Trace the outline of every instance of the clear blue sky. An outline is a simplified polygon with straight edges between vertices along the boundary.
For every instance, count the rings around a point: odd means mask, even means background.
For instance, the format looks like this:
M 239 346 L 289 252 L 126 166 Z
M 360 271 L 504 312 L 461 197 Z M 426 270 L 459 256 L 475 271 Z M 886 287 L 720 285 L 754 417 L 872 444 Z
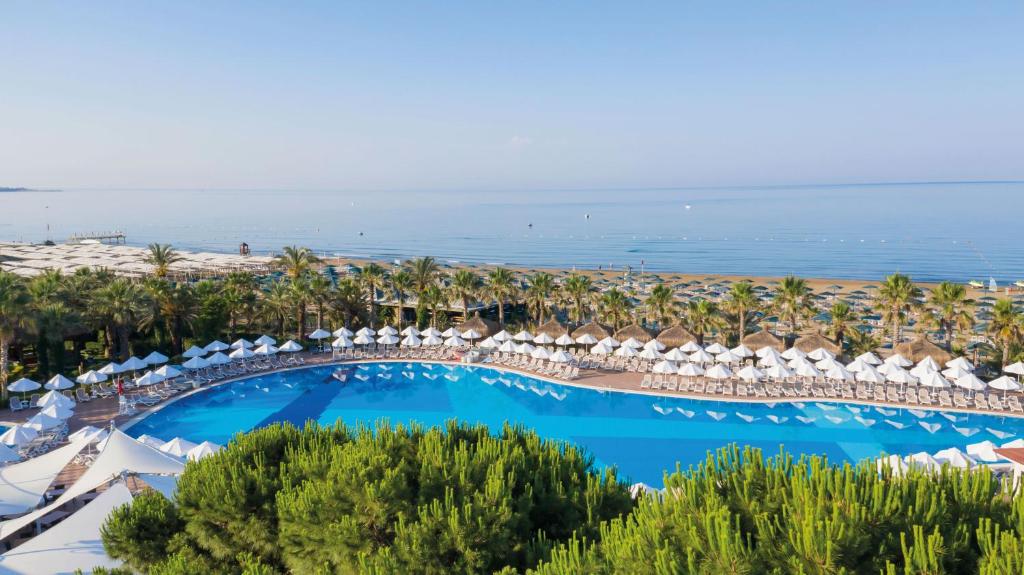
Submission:
M 604 2 L 177 2 L 5 2 L 0 18 L 0 185 L 81 188 L 524 189 L 1024 178 L 1024 2 L 1013 1 Z

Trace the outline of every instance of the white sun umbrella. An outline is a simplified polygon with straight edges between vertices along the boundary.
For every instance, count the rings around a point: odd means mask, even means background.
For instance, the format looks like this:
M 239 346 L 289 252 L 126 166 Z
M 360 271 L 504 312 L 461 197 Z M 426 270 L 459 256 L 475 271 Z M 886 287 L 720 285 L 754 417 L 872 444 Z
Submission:
M 448 338 L 461 335 L 460 333 L 454 326 L 447 329 L 441 334 L 443 338 Z
M 703 348 L 694 341 L 690 340 L 679 347 L 683 351 L 687 353 L 694 353 L 703 349 Z
M 9 463 L 21 460 L 21 457 L 17 451 L 5 445 L 0 444 L 0 463 Z
M 927 365 L 920 362 L 908 371 L 916 377 L 920 378 L 924 376 L 929 373 L 938 373 L 937 369 L 933 368 Z
M 555 344 L 559 346 L 567 346 L 574 345 L 576 342 L 571 336 L 566 333 L 561 335 L 555 340 Z
M 333 348 L 338 349 L 350 348 L 354 346 L 354 342 L 346 337 L 338 337 L 331 344 Z
M 74 414 L 73 409 L 65 405 L 54 404 L 44 407 L 39 413 L 50 417 L 62 420 L 70 418 Z
M 788 361 L 788 365 L 791 369 L 796 370 L 802 367 L 813 367 L 813 364 L 805 357 L 798 357 Z
M 705 350 L 709 353 L 715 355 L 729 351 L 728 348 L 716 342 L 705 347 Z
M 162 445 L 158 449 L 163 452 L 178 457 L 185 457 L 189 451 L 198 446 L 194 443 L 179 437 L 177 437 Z
M 757 364 L 763 367 L 770 367 L 776 365 L 784 365 L 786 361 L 779 352 L 772 348 L 761 348 L 769 350 L 764 354 L 758 356 L 759 358 Z
M 535 359 L 547 360 L 550 356 L 550 352 L 548 352 L 546 348 L 542 347 L 536 347 L 530 354 L 530 356 Z
M 516 345 L 515 349 L 516 353 L 523 354 L 528 354 L 532 353 L 535 348 L 533 345 L 527 342 L 523 342 L 517 345 Z
M 358 333 L 354 338 L 353 342 L 358 345 L 368 345 L 375 342 L 372 336 L 366 333 Z
M 835 354 L 823 348 L 820 347 L 813 350 L 808 354 L 808 358 L 815 361 L 820 361 L 826 359 L 835 359 Z
M 763 346 L 755 351 L 755 356 L 759 358 L 763 358 L 772 353 L 778 354 L 777 350 L 773 347 L 769 346 Z
M 165 365 L 154 371 L 167 379 L 170 379 L 181 375 L 181 372 L 173 366 Z
M 954 384 L 959 387 L 973 391 L 983 391 L 988 385 L 973 374 L 967 374 L 955 380 Z
M 893 383 L 904 385 L 908 385 L 917 383 L 918 379 L 902 368 L 895 368 L 885 374 L 887 380 Z
M 732 376 L 731 370 L 726 366 L 722 364 L 716 364 L 704 372 L 706 377 L 717 380 L 726 379 Z
M 34 428 L 23 425 L 14 425 L 6 430 L 0 437 L 0 443 L 5 445 L 19 447 L 28 444 L 38 436 L 38 431 Z
M 1003 372 L 1019 375 L 1024 375 L 1024 362 L 1018 361 L 1003 368 Z
M 995 462 L 1004 459 L 994 451 L 998 446 L 991 441 L 986 440 L 981 442 L 967 445 L 966 450 L 967 454 L 971 456 L 976 460 L 988 463 Z
M 945 389 L 950 387 L 950 383 L 940 374 L 937 372 L 930 372 L 919 380 L 919 385 L 926 387 L 938 389 Z
M 75 383 L 69 379 L 62 375 L 59 374 L 52 377 L 44 386 L 47 390 L 62 390 L 74 387 Z
M 264 344 L 252 351 L 257 355 L 269 356 L 275 354 L 279 351 L 276 347 L 271 344 Z
M 652 339 L 645 343 L 643 346 L 644 349 L 653 349 L 656 351 L 662 352 L 666 347 L 665 345 L 656 339 Z
M 443 340 L 437 335 L 430 334 L 423 338 L 422 339 L 422 345 L 425 346 L 432 347 L 439 346 L 443 344 Z
M 433 337 L 438 337 L 438 338 L 442 337 L 442 333 L 433 327 L 429 327 L 420 333 L 420 337 L 424 338 Z
M 805 362 L 798 365 L 794 370 L 797 376 L 808 379 L 816 379 L 822 377 L 822 373 L 809 362 Z
M 696 377 L 704 375 L 705 372 L 703 368 L 696 364 L 692 363 L 685 363 L 680 365 L 678 371 L 677 370 L 678 375 L 689 377 Z
M 664 360 L 658 362 L 653 366 L 652 371 L 657 374 L 673 374 L 677 373 L 679 368 L 675 362 L 668 360 Z
M 356 337 L 362 335 L 368 336 L 375 336 L 376 332 L 372 329 L 364 326 L 355 332 Z
M 898 455 L 889 455 L 889 456 L 878 458 L 876 461 L 876 468 L 878 473 L 882 473 L 883 468 L 889 468 L 894 477 L 898 477 L 904 475 L 907 469 L 907 466 L 903 458 Z
M 737 363 L 742 361 L 742 357 L 736 354 L 727 348 L 726 351 L 718 353 L 715 357 L 715 361 L 719 363 L 730 364 Z
M 506 330 L 502 329 L 498 333 L 494 334 L 493 338 L 497 341 L 502 343 L 513 339 L 511 334 L 509 334 Z
M 837 363 L 828 370 L 825 375 L 827 379 L 837 382 L 850 382 L 855 380 L 855 375 L 840 364 Z
M 378 330 L 377 335 L 398 335 L 398 331 L 393 327 L 389 325 L 387 325 Z
M 792 376 L 793 372 L 782 363 L 778 363 L 767 368 L 765 372 L 768 377 L 777 380 L 781 380 Z
M 114 362 L 110 362 L 99 369 L 98 372 L 107 375 L 112 375 L 122 373 L 126 371 L 121 365 Z
M 547 345 L 553 343 L 554 339 L 546 333 L 540 333 L 533 338 L 533 343 L 540 345 Z
M 413 325 L 409 325 L 403 329 L 400 333 L 404 336 L 414 335 L 415 336 L 419 336 L 420 334 L 419 330 Z
M 54 390 L 46 393 L 39 399 L 36 405 L 41 408 L 45 408 L 54 405 L 62 406 L 73 409 L 76 403 L 58 391 Z
M 411 333 L 404 337 L 401 341 L 401 346 L 406 347 L 419 347 L 422 343 L 422 339 L 416 335 Z
M 874 365 L 878 365 L 867 361 L 864 359 L 859 357 L 845 366 L 850 371 L 855 373 L 869 369 L 874 369 Z
M 909 467 L 916 467 L 927 470 L 935 470 L 941 468 L 941 464 L 928 453 L 923 451 L 908 456 L 904 459 Z
M 894 365 L 901 367 L 908 367 L 914 364 L 911 361 L 907 359 L 900 354 L 897 353 L 885 359 L 883 363 Z
M 845 367 L 833 357 L 826 357 L 826 358 L 816 361 L 814 365 L 818 369 L 826 372 L 836 367 L 842 367 L 845 371 Z
M 600 340 L 599 343 L 603 344 L 610 348 L 616 348 L 621 346 L 621 342 L 613 337 L 609 336 Z
M 223 449 L 222 446 L 208 441 L 204 441 L 188 451 L 186 455 L 189 460 L 197 461 L 210 455 L 212 455 Z
M 199 357 L 204 355 L 207 353 L 206 350 L 200 347 L 193 345 L 184 352 L 182 353 L 183 357 L 190 358 Z
M 280 352 L 293 353 L 298 352 L 302 350 L 302 346 L 296 342 L 292 340 L 288 340 L 278 348 Z
M 689 361 L 696 363 L 703 364 L 708 364 L 713 362 L 714 358 L 707 350 L 701 349 L 689 355 Z
M 762 371 L 751 365 L 747 365 L 737 372 L 737 376 L 741 379 L 748 382 L 755 382 L 761 380 L 765 375 Z
M 247 359 L 253 357 L 255 354 L 251 349 L 243 347 L 234 350 L 228 355 L 232 359 L 240 360 L 243 359 Z
M 932 371 L 940 371 L 940 368 L 937 362 L 930 356 L 926 356 L 918 362 L 915 367 L 927 368 Z
M 145 445 L 158 449 L 166 443 L 166 441 L 160 438 L 146 434 L 143 434 L 136 438 L 136 441 Z
M 68 435 L 68 441 L 73 442 L 83 440 L 87 440 L 91 442 L 96 442 L 102 440 L 106 436 L 100 437 L 100 435 L 107 431 L 90 425 L 87 425 Z M 99 437 L 99 439 L 95 439 L 95 437 Z
M 225 351 L 231 347 L 227 344 L 218 340 L 213 340 L 215 341 L 208 343 L 204 348 L 206 352 L 210 352 Z
M 41 412 L 36 414 L 27 421 L 25 425 L 38 431 L 41 431 L 53 428 L 63 424 L 63 419 L 44 414 Z
M 639 357 L 646 360 L 656 360 L 661 359 L 664 357 L 662 353 L 652 348 L 642 348 L 638 354 Z
M 516 345 L 510 340 L 504 340 L 498 348 L 498 351 L 504 353 L 514 353 L 516 349 Z
M 217 352 L 206 358 L 210 365 L 223 365 L 227 364 L 231 362 L 231 358 L 222 352 Z
M 496 349 L 500 344 L 492 337 L 486 338 L 478 344 L 480 348 L 487 349 Z
M 76 381 L 81 384 L 96 384 L 107 380 L 107 375 L 91 370 L 76 377 Z
M 306 336 L 310 339 L 315 340 L 320 340 L 325 339 L 332 336 L 332 334 L 326 330 L 321 328 L 318 328 Z
M 532 341 L 534 336 L 525 330 L 521 330 L 520 332 L 516 333 L 513 337 L 514 340 L 522 342 Z
M 148 364 L 144 361 L 136 357 L 130 356 L 125 362 L 120 365 L 125 370 L 136 371 L 148 368 Z
M 952 380 L 960 379 L 959 378 L 971 373 L 959 367 L 951 367 L 945 369 L 941 372 L 944 376 Z
M 994 389 L 1005 391 L 1019 391 L 1021 388 L 1021 384 L 1011 377 L 1004 375 L 989 382 L 988 385 Z
M 896 370 L 903 369 L 894 363 L 884 363 L 876 368 L 881 374 L 886 375 L 891 371 Z
M 194 357 L 182 364 L 182 367 L 192 370 L 201 369 L 209 367 L 209 362 L 205 359 L 201 357 Z
M 780 354 L 784 359 L 789 360 L 806 357 L 806 353 L 795 347 L 790 347 Z
M 445 347 L 458 347 L 466 345 L 466 341 L 457 335 L 449 336 L 444 342 Z
M 575 343 L 582 345 L 595 345 L 600 342 L 596 337 L 588 333 L 586 333 L 575 339 Z
M 932 457 L 942 464 L 947 464 L 953 467 L 963 469 L 971 468 L 976 466 L 977 462 L 968 454 L 955 447 L 951 447 L 937 452 Z
M 21 378 L 8 385 L 7 390 L 14 392 L 28 392 L 36 390 L 43 386 L 39 383 L 27 378 Z
M 231 349 L 238 349 L 243 348 L 250 349 L 256 347 L 254 343 L 244 338 L 239 338 L 230 345 Z
M 630 358 L 635 357 L 639 354 L 635 348 L 626 346 L 622 346 L 615 350 L 614 355 L 617 357 Z
M 869 351 L 858 355 L 855 359 L 871 365 L 879 365 L 883 363 L 881 359 L 874 353 Z
M 607 355 L 612 353 L 613 349 L 603 343 L 599 342 L 593 346 L 590 350 L 590 354 L 601 355 Z
M 689 358 L 689 354 L 683 351 L 679 348 L 674 348 L 665 354 L 666 359 L 673 361 L 680 362 L 686 362 Z
M 479 332 L 473 329 L 469 329 L 464 332 L 461 335 L 462 338 L 467 339 L 471 341 L 482 338 L 482 336 Z
M 342 327 L 335 330 L 332 334 L 335 338 L 342 338 L 340 337 L 350 338 L 355 334 L 346 327 Z
M 265 334 L 253 341 L 256 346 L 267 345 L 276 345 L 277 342 L 275 338 Z
M 136 385 L 142 386 L 146 386 L 153 385 L 160 382 L 164 381 L 164 377 L 154 372 L 150 371 L 144 374 L 136 379 Z M 222 354 L 220 355 L 226 359 L 228 358 Z
M 860 382 L 876 384 L 884 383 L 885 379 L 885 376 L 872 366 L 867 366 L 865 369 L 855 372 L 856 381 Z
M 754 357 L 754 351 L 742 344 L 741 344 L 729 350 L 742 358 Z
M 643 347 L 643 344 L 638 340 L 632 337 L 631 337 L 620 343 L 621 347 L 629 347 L 635 349 L 639 349 Z
M 965 358 L 961 356 L 951 360 L 946 363 L 946 367 L 952 368 L 957 367 L 965 371 L 970 372 L 974 370 L 973 364 Z
M 157 365 L 165 363 L 170 359 L 167 356 L 157 351 L 153 351 L 141 360 L 148 365 Z
M 388 345 L 394 345 L 398 344 L 400 340 L 396 335 L 390 334 L 380 335 L 376 340 L 378 344 L 387 346 Z
M 549 361 L 557 363 L 570 363 L 573 359 L 572 355 L 564 350 L 557 350 L 548 357 Z

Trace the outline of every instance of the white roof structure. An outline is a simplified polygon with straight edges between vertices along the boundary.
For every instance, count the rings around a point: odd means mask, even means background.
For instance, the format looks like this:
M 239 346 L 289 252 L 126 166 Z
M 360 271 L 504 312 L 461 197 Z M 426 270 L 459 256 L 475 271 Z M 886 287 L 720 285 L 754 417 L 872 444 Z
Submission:
M 84 442 L 75 442 L 24 462 L 0 468 L 0 515 L 11 515 L 25 512 L 34 508 L 42 501 L 44 495 L 56 477 L 87 444 Z
M 80 569 L 84 572 L 89 572 L 96 567 L 114 568 L 122 565 L 121 561 L 109 558 L 104 550 L 100 534 L 101 527 L 111 512 L 118 507 L 130 502 L 133 498 L 129 490 L 124 483 L 118 481 L 82 508 L 63 521 L 39 535 L 0 556 L 0 574 L 37 574 L 41 573 L 70 574 Z

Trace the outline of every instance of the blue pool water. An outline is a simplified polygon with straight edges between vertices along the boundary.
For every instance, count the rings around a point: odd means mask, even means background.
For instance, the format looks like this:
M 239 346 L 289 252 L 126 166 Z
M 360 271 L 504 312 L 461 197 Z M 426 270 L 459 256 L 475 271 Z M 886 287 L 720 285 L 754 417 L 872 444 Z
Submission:
M 393 423 L 414 421 L 433 426 L 453 417 L 498 428 L 507 420 L 533 428 L 544 437 L 574 442 L 588 449 L 600 465 L 615 465 L 628 480 L 661 485 L 663 470 L 699 463 L 708 451 L 732 442 L 754 445 L 774 454 L 782 444 L 792 453 L 824 454 L 834 461 L 855 461 L 884 452 L 906 454 L 966 445 L 988 439 L 999 444 L 1024 434 L 1024 419 L 813 402 L 761 404 L 704 401 L 609 392 L 564 386 L 488 368 L 416 363 L 369 364 L 311 368 L 259 376 L 212 388 L 185 398 L 144 419 L 126 431 L 133 436 L 148 434 L 168 440 L 178 435 L 195 442 L 206 440 L 225 444 L 233 434 L 283 420 L 301 424 L 311 419 L 327 425 L 340 419 L 350 424 L 388 418 Z M 329 377 L 336 368 L 349 372 L 348 383 L 344 386 Z

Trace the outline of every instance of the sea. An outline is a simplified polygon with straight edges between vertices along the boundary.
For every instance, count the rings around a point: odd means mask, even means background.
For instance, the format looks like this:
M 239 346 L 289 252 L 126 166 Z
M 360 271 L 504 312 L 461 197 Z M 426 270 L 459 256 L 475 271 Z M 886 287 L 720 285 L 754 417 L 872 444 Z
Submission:
M 532 267 L 640 269 L 668 272 L 762 276 L 795 274 L 807 277 L 875 279 L 899 271 L 922 281 L 997 281 L 1000 285 L 1024 279 L 1024 247 L 1021 222 L 1024 215 L 1024 182 L 960 182 L 707 188 L 502 191 L 84 190 L 0 192 L 0 241 L 63 241 L 75 234 L 121 231 L 131 245 L 165 242 L 182 249 L 235 253 L 244 241 L 254 253 L 273 254 L 286 245 L 308 246 L 319 254 L 398 261 L 429 254 L 447 263 L 480 263 Z

